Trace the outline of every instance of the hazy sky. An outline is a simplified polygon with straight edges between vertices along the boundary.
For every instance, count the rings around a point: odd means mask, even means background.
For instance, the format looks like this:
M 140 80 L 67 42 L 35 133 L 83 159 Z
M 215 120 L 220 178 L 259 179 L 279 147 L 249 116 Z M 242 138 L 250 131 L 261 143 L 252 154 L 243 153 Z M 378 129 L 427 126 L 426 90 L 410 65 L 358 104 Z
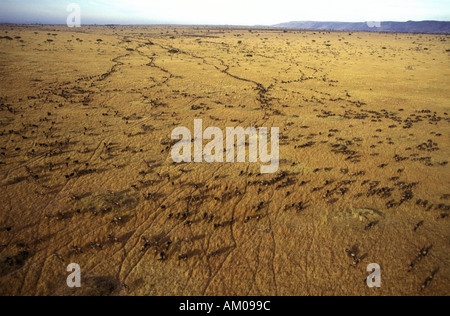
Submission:
M 46 23 L 65 24 L 68 13 L 66 9 L 68 4 L 77 2 L 81 7 L 81 24 L 153 24 L 168 23 L 191 24 L 268 25 L 292 21 L 346 21 L 351 22 L 384 21 L 431 20 L 443 20 L 450 21 L 450 0 L 274 0 L 77 0 L 0 0 L 0 22 L 17 23 Z

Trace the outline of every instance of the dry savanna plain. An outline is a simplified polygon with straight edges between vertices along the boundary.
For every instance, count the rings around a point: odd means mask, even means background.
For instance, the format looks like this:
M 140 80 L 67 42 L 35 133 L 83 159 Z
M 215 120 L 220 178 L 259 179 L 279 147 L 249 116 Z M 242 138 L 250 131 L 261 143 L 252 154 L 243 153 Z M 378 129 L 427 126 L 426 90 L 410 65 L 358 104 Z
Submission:
M 450 179 L 449 174 L 450 138 L 450 35 L 362 33 L 208 27 L 66 26 L 24 26 L 0 25 L 0 295 L 406 295 L 450 295 Z M 194 130 L 194 119 L 202 119 L 205 127 L 280 127 L 280 168 L 276 174 L 260 174 L 260 163 L 174 163 L 171 157 L 172 129 L 182 126 Z M 81 288 L 67 287 L 67 266 L 73 262 L 81 266 Z M 369 263 L 381 266 L 381 288 L 369 288 L 366 283 Z

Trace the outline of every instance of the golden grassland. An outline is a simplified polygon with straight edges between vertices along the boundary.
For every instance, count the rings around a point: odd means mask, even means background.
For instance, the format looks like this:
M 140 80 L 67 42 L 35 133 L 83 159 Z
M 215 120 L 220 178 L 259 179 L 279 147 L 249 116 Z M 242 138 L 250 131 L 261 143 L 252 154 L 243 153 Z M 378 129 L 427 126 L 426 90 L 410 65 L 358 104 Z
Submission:
M 436 35 L 328 32 L 209 27 L 108 27 L 18 26 L 0 25 L 0 178 L 0 295 L 450 295 L 449 165 L 450 36 Z M 203 126 L 280 127 L 280 171 L 276 174 L 261 176 L 259 163 L 172 163 L 170 154 L 172 130 L 179 125 L 193 129 L 194 119 L 203 119 Z M 67 264 L 78 263 L 82 270 L 82 288 L 70 289 L 66 286 Z M 382 288 L 370 288 L 365 283 L 370 262 L 382 266 Z

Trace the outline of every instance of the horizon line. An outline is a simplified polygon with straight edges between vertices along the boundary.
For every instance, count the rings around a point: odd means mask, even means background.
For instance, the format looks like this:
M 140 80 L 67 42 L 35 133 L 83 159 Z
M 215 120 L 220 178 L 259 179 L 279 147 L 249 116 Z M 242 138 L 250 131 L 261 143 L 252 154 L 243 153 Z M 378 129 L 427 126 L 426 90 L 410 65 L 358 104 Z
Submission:
M 321 20 L 323 21 L 313 20 L 293 20 L 291 21 L 285 22 L 269 25 L 258 24 L 254 25 L 236 24 L 205 24 L 201 23 L 199 24 L 177 23 L 138 23 L 134 24 L 112 23 L 92 23 L 82 24 L 82 26 L 220 26 L 224 26 L 231 27 L 229 26 L 244 27 L 279 27 L 280 24 L 286 24 L 295 22 L 322 23 L 365 23 L 369 22 L 392 23 L 405 23 L 412 22 L 416 23 L 425 22 L 433 22 L 450 23 L 450 20 L 418 20 L 396 21 L 392 20 L 370 21 L 359 21 L 355 22 L 343 21 L 336 21 L 328 20 L 330 21 Z M 4 22 L 0 21 L 0 25 L 30 25 L 53 26 L 63 26 L 67 23 L 52 23 L 30 22 L 26 22 L 22 23 L 18 22 Z

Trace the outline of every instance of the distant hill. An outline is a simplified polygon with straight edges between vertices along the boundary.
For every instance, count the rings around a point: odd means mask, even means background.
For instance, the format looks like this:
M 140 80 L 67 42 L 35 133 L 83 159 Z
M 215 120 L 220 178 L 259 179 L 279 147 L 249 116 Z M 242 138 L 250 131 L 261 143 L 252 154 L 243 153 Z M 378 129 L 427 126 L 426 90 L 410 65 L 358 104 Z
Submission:
M 417 22 L 413 21 L 403 22 L 361 22 L 357 23 L 343 22 L 322 22 L 302 21 L 297 22 L 293 22 L 283 23 L 275 25 L 273 27 L 293 29 L 318 30 L 333 31 L 357 31 L 380 32 L 414 33 L 429 33 L 450 34 L 450 22 L 436 21 L 423 21 Z

